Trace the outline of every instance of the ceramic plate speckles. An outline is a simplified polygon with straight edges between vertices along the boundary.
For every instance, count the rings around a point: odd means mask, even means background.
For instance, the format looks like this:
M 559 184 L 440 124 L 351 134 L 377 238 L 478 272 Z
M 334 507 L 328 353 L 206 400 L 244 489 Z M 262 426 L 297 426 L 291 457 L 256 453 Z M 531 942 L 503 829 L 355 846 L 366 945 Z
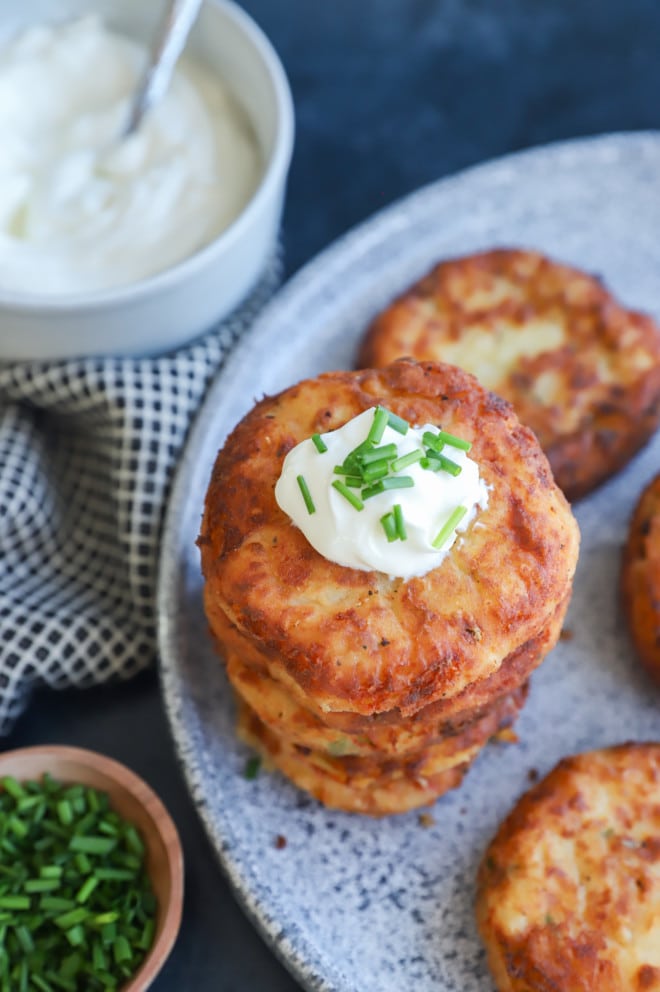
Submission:
M 212 462 L 226 435 L 257 398 L 324 370 L 351 367 L 357 342 L 370 316 L 440 258 L 498 245 L 534 247 L 600 275 L 626 303 L 660 315 L 660 135 L 647 133 L 609 136 L 546 147 L 487 164 L 430 186 L 383 212 L 328 249 L 287 285 L 238 346 L 216 381 L 194 427 L 174 487 L 164 535 L 159 602 L 162 685 L 173 732 L 193 796 L 217 852 L 250 916 L 306 988 L 342 992 L 381 992 L 415 988 L 416 992 L 483 992 L 491 987 L 473 918 L 474 875 L 480 855 L 500 820 L 527 785 L 530 769 L 545 773 L 565 754 L 629 739 L 660 739 L 660 699 L 637 667 L 617 606 L 617 584 L 620 550 L 630 513 L 640 490 L 660 465 L 659 437 L 621 473 L 576 508 L 584 540 L 567 624 L 574 638 L 561 643 L 532 679 L 531 697 L 517 726 L 520 744 L 486 748 L 460 789 L 441 799 L 432 810 L 434 825 L 425 829 L 416 813 L 379 821 L 326 811 L 277 775 L 262 774 L 253 782 L 243 778 L 246 750 L 234 740 L 231 696 L 207 634 L 201 603 L 201 579 L 195 541 Z M 283 850 L 274 845 L 278 834 L 287 837 Z

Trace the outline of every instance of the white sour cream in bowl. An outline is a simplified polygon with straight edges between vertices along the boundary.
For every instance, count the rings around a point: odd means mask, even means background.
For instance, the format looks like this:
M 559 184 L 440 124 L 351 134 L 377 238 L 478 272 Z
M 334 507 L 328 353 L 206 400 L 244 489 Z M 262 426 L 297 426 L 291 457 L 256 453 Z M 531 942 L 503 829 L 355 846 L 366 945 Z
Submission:
M 174 266 L 207 245 L 236 219 L 257 189 L 263 170 L 261 155 L 250 122 L 224 82 L 207 67 L 183 57 L 166 95 L 145 119 L 138 133 L 122 143 L 118 138 L 127 119 L 129 104 L 147 57 L 147 46 L 106 28 L 99 18 L 91 16 L 70 22 L 31 27 L 5 44 L 0 50 L 0 291 L 64 298 L 132 285 Z

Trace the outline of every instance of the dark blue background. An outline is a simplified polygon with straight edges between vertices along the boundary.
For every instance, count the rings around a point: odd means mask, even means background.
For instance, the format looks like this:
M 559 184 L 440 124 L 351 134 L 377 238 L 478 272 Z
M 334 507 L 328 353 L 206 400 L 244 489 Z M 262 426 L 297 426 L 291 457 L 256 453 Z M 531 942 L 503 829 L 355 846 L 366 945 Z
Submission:
M 653 0 L 322 0 L 250 0 L 244 4 L 274 42 L 288 71 L 296 106 L 297 134 L 284 225 L 288 276 L 334 239 L 385 205 L 423 184 L 485 159 L 548 141 L 610 131 L 655 128 L 660 122 L 660 4 Z M 177 764 L 160 699 L 156 673 L 148 673 L 125 685 L 77 693 L 40 693 L 4 747 L 44 743 L 69 743 L 98 749 L 130 765 L 159 792 L 177 823 L 184 847 L 187 873 L 184 922 L 176 948 L 153 988 L 155 992 L 293 992 L 299 987 L 265 947 L 235 903 L 195 814 Z

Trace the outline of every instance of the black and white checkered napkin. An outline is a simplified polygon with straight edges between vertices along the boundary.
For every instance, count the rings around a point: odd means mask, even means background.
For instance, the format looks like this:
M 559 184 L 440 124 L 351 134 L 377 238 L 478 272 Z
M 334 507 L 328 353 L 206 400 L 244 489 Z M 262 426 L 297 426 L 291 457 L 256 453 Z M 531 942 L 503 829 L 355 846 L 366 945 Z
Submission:
M 248 300 L 214 331 L 174 354 L 149 359 L 109 358 L 0 365 L 0 734 L 7 733 L 27 703 L 32 686 L 40 683 L 55 688 L 95 685 L 113 678 L 128 678 L 153 661 L 156 653 L 154 607 L 159 540 L 163 511 L 173 470 L 193 416 L 209 382 L 238 336 L 246 329 L 277 286 L 281 272 L 281 258 L 275 256 Z

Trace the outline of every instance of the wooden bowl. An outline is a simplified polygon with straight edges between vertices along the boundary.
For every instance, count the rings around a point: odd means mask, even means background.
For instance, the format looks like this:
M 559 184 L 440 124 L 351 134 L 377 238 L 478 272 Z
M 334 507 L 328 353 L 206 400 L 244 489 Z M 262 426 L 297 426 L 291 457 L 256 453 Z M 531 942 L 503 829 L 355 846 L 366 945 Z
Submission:
M 20 749 L 0 754 L 0 777 L 10 775 L 19 780 L 39 779 L 47 771 L 55 779 L 64 783 L 81 783 L 107 793 L 114 810 L 137 827 L 145 844 L 145 864 L 157 902 L 156 923 L 153 944 L 140 968 L 120 992 L 142 992 L 149 987 L 162 967 L 173 945 L 180 926 L 183 901 L 183 856 L 176 828 L 166 809 L 153 791 L 136 775 L 122 764 L 93 751 L 73 747 L 52 745 Z

